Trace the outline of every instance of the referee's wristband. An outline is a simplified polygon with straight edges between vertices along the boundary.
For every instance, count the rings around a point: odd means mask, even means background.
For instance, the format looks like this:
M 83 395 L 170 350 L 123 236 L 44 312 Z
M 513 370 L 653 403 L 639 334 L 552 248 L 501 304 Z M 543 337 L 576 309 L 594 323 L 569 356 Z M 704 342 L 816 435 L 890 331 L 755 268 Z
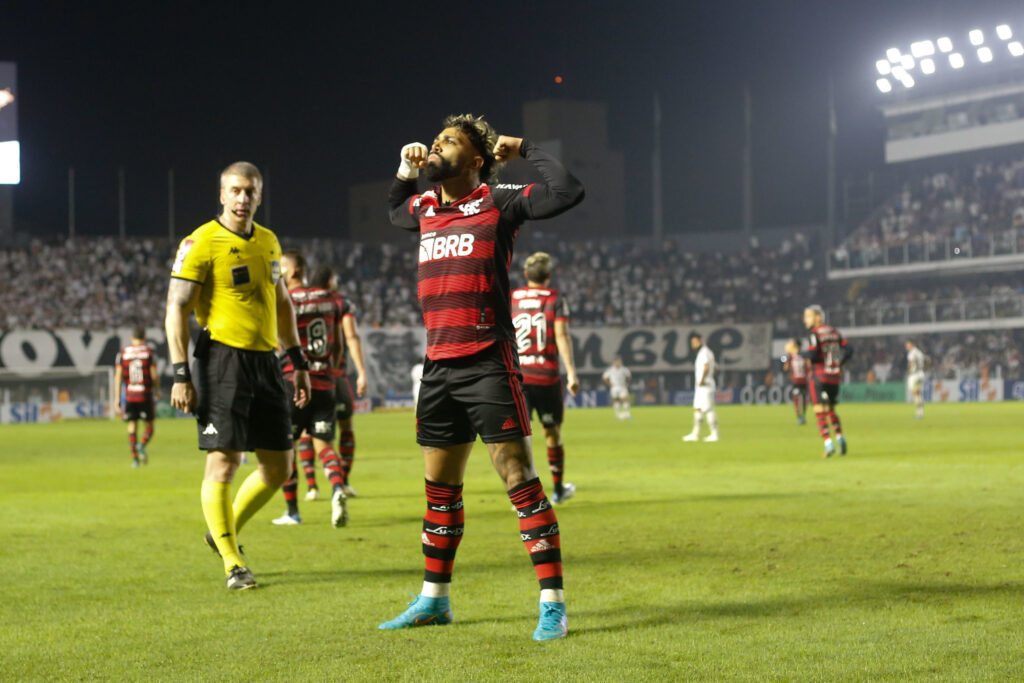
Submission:
M 188 362 L 173 363 L 173 383 L 186 383 L 191 382 L 192 379 Z
M 289 358 L 295 370 L 300 371 L 309 371 L 309 364 L 305 354 L 300 346 L 294 346 L 286 349 L 286 354 Z

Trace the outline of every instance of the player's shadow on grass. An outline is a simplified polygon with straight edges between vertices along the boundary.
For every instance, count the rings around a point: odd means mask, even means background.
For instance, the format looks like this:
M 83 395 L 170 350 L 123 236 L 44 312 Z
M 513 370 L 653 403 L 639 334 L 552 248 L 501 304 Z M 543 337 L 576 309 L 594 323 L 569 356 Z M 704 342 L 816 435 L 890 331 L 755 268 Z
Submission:
M 690 623 L 703 620 L 715 620 L 725 618 L 763 618 L 798 613 L 809 607 L 813 609 L 824 604 L 819 596 L 802 599 L 782 598 L 760 601 L 730 602 L 707 604 L 692 603 L 669 605 L 635 605 L 626 610 L 622 609 L 570 611 L 573 632 L 577 634 L 610 632 L 630 630 L 640 627 L 652 627 Z
M 261 586 L 263 578 L 276 579 L 275 583 L 350 583 L 353 579 L 368 578 L 373 579 L 402 577 L 407 576 L 412 580 L 422 578 L 423 568 L 398 569 L 386 567 L 372 569 L 349 569 L 341 568 L 334 570 L 284 570 L 280 571 L 260 572 Z M 270 581 L 265 584 L 270 586 Z
M 926 602 L 947 599 L 961 599 L 973 597 L 988 597 L 1001 594 L 1018 597 L 1024 595 L 1024 582 L 1003 582 L 987 584 L 945 583 L 938 581 L 931 583 L 925 583 L 917 579 L 905 581 L 859 581 L 856 596 L 869 600 L 891 600 L 898 597 L 913 602 Z

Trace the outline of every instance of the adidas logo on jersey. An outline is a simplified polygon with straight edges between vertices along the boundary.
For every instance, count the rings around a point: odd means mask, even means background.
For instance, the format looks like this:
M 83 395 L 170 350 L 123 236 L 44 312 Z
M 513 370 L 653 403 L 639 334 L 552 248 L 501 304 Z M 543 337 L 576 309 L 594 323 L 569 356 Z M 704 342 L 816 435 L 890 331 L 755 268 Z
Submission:
M 468 234 L 445 235 L 436 237 L 426 237 L 421 240 L 420 246 L 419 263 L 446 258 L 468 256 L 473 253 L 474 235 Z

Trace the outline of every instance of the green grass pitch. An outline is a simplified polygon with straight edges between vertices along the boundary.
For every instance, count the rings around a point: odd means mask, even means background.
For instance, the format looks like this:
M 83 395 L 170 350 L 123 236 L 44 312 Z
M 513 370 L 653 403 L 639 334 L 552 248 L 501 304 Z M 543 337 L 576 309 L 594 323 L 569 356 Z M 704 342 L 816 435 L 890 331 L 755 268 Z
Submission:
M 1007 680 L 1024 678 L 1024 447 L 1021 404 L 929 405 L 927 419 L 916 422 L 908 405 L 841 405 L 851 454 L 824 461 L 814 425 L 797 427 L 788 407 L 720 407 L 721 443 L 681 443 L 692 422 L 686 408 L 636 408 L 631 422 L 614 421 L 610 409 L 570 411 L 564 426 L 568 480 L 578 485 L 577 497 L 559 508 L 571 634 L 565 641 L 533 643 L 538 588 L 508 502 L 480 444 L 471 458 L 465 490 L 467 530 L 456 561 L 452 625 L 381 633 L 375 626 L 400 612 L 422 581 L 419 529 L 424 506 L 421 463 L 408 412 L 359 416 L 350 527 L 331 529 L 328 502 L 302 503 L 302 527 L 271 526 L 285 505 L 279 496 L 240 535 L 261 588 L 236 595 L 225 590 L 220 563 L 204 545 L 199 493 L 202 464 L 192 421 L 158 421 L 148 468 L 131 470 L 122 424 L 102 420 L 0 428 L 0 680 L 609 680 L 879 680 L 906 679 Z M 537 451 L 541 480 L 551 490 L 543 448 Z

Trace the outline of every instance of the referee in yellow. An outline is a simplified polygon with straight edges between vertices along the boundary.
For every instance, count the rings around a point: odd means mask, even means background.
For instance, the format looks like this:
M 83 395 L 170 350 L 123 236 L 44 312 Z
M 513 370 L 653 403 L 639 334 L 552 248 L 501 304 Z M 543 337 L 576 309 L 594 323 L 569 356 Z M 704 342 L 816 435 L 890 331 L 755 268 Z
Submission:
M 228 589 L 242 590 L 258 586 L 252 573 L 242 560 L 236 533 L 270 499 L 290 475 L 293 457 L 289 397 L 275 350 L 280 343 L 296 367 L 293 402 L 302 408 L 310 397 L 308 362 L 301 348 L 292 303 L 280 274 L 281 245 L 272 231 L 253 222 L 260 202 L 263 182 L 259 170 L 249 162 L 236 162 L 225 168 L 220 177 L 220 201 L 223 208 L 218 218 L 202 225 L 181 242 L 171 272 L 165 323 L 174 380 L 170 401 L 174 408 L 197 415 L 200 449 L 208 451 L 200 499 L 208 528 L 207 541 L 223 559 Z M 230 487 L 244 451 L 252 451 L 258 456 L 259 468 L 243 481 L 232 504 Z M 194 310 L 202 331 L 195 345 L 195 379 L 187 359 L 189 339 L 188 315 Z

